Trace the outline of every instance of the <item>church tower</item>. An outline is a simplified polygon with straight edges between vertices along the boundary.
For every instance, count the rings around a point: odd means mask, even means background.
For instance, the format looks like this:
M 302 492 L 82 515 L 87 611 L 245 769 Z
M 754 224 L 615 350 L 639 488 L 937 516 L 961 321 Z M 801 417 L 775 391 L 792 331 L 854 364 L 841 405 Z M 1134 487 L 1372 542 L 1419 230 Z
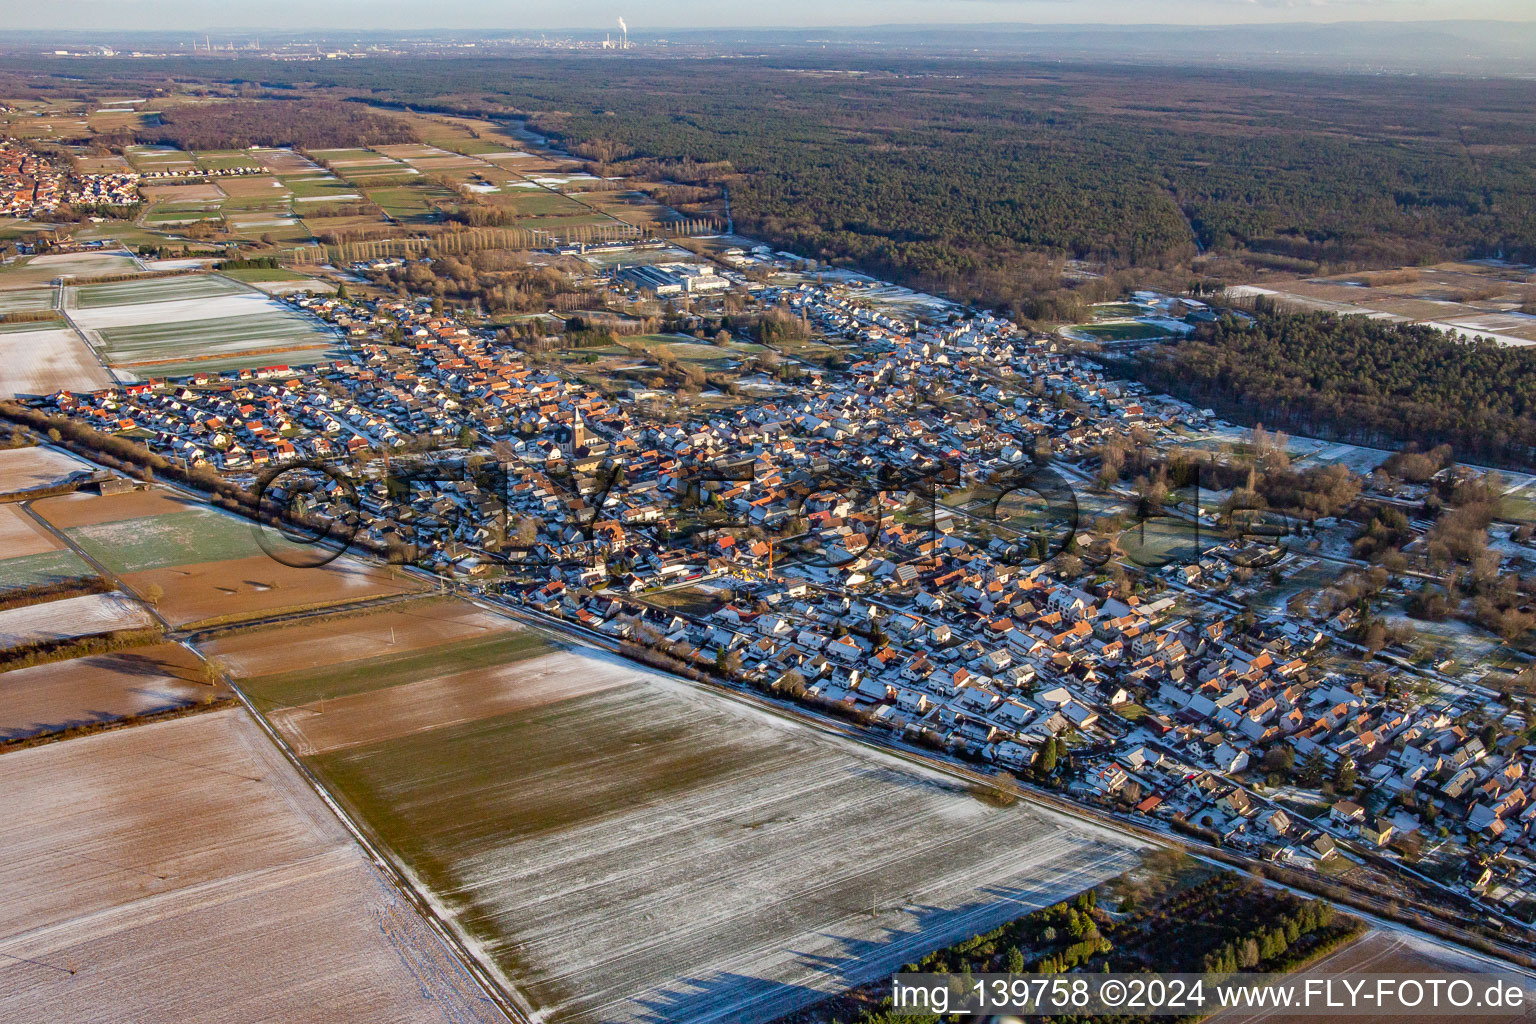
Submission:
M 572 458 L 577 458 L 588 445 L 590 441 L 590 436 L 586 425 L 579 412 L 573 412 L 573 419 L 566 454 Z

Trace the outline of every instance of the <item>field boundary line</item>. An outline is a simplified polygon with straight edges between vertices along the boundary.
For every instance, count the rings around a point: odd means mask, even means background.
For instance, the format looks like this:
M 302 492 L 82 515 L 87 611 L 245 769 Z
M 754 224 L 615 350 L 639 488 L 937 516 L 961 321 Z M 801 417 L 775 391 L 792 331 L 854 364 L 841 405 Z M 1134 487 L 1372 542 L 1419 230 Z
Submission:
M 226 677 L 225 681 L 240 702 L 288 762 L 344 826 L 382 876 L 415 910 L 461 964 L 492 1004 L 510 1021 L 520 1024 L 534 1024 L 533 1011 L 516 992 L 506 992 L 446 921 L 438 913 L 368 832 L 359 825 L 297 755 L 274 727 L 233 680 Z M 190 642 L 183 640 L 182 644 L 201 657 L 201 652 Z

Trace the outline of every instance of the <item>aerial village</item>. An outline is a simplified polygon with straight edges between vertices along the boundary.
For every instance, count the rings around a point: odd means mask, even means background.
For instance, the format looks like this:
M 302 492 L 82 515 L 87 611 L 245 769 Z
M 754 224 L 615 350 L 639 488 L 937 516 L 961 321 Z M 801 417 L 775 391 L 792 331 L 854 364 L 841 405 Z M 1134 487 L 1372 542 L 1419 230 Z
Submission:
M 698 297 L 674 317 L 681 341 L 724 348 L 736 399 L 708 412 L 708 402 L 677 408 L 667 387 L 603 388 L 530 351 L 528 336 L 492 331 L 430 299 L 293 293 L 283 301 L 346 336 L 349 359 L 206 373 L 34 400 L 36 406 L 142 442 L 176 464 L 242 482 L 270 480 L 285 467 L 340 466 L 356 487 L 331 486 L 308 511 L 351 524 L 350 541 L 669 665 L 812 705 L 878 735 L 1049 787 L 1076 801 L 1280 863 L 1330 874 L 1364 857 L 1401 863 L 1426 883 L 1480 898 L 1493 914 L 1513 911 L 1536 889 L 1536 814 L 1523 703 L 1385 651 L 1362 660 L 1360 603 L 1316 597 L 1365 563 L 1351 557 L 1344 511 L 1259 532 L 1230 529 L 1231 491 L 1175 491 L 1160 499 L 1160 524 L 1198 539 L 1160 558 L 1124 557 L 1147 497 L 1106 468 L 1105 444 L 1119 438 L 1160 450 L 1210 436 L 1247 437 L 1204 411 L 1118 378 L 1092 355 L 989 314 L 940 303 L 912 307 L 879 301 L 891 288 L 855 275 L 829 282 L 807 273 L 798 258 L 759 247 L 727 249 L 722 265 L 610 275 L 606 286 L 629 296 L 671 286 Z M 836 368 L 782 351 L 773 359 L 737 354 L 729 330 L 698 342 L 725 300 L 789 320 L 847 355 Z M 1076 494 L 1071 506 L 1016 499 L 1027 490 L 1046 465 Z M 1310 572 L 1321 585 L 1266 610 L 1247 598 Z M 1365 491 L 1399 499 L 1425 486 L 1347 472 Z M 1199 321 L 1210 307 L 1146 294 L 1160 316 Z M 389 259 L 346 268 L 358 286 L 403 262 Z M 1512 539 L 1501 548 L 1507 566 L 1524 567 L 1534 553 Z M 549 316 L 536 331 L 571 329 Z
M 140 202 L 137 184 L 140 176 L 134 172 L 110 173 L 79 173 L 61 170 L 31 148 L 8 140 L 0 143 L 0 215 L 25 218 L 54 214 L 61 208 L 132 207 Z

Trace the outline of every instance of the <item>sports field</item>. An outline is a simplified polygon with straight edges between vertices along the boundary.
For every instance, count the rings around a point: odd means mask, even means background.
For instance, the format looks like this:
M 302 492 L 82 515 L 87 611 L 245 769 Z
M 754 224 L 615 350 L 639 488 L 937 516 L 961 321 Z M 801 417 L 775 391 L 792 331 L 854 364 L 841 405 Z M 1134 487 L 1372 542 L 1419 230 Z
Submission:
M 1126 841 L 1032 809 L 985 805 L 948 780 L 598 652 L 531 648 L 485 656 L 515 639 L 517 633 L 241 681 L 333 791 L 385 842 L 479 952 L 540 1018 L 565 1022 L 762 1022 L 890 970 L 924 952 L 1080 890 L 1127 868 L 1138 856 Z
M 234 708 L 5 754 L 6 814 L 0 824 L 0 975 L 0 1020 L 114 1024 L 130 1021 L 314 1024 L 342 1020 L 387 1024 L 505 1024 L 457 961 L 368 861 L 347 832 L 243 711 Z

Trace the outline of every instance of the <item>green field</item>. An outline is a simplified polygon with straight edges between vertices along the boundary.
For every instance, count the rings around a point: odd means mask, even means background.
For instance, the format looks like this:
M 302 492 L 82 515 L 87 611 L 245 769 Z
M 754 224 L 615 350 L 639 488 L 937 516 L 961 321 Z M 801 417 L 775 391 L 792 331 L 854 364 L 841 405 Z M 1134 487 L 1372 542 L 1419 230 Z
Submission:
M 146 214 L 143 219 L 146 225 L 173 225 L 203 221 L 213 221 L 223 219 L 218 206 L 213 207 L 181 208 L 172 208 L 158 207 Z
M 381 160 L 390 159 L 367 148 L 344 149 L 326 149 L 309 151 L 311 157 L 317 161 L 325 161 L 329 162 L 355 160 Z
M 305 280 L 305 276 L 296 272 L 280 268 L 267 268 L 258 267 L 250 268 L 224 270 L 219 273 L 225 276 L 243 282 L 269 282 L 299 280 Z
M 187 511 L 75 527 L 66 531 L 72 541 L 115 573 L 124 574 L 177 565 L 242 558 L 262 554 L 263 549 L 256 539 L 253 523 L 208 509 L 192 509 Z
M 511 208 L 523 217 L 556 216 L 584 216 L 593 213 L 590 207 L 561 194 L 542 190 L 537 191 L 518 189 L 506 193 L 497 202 L 498 206 Z
M 1136 321 L 1076 325 L 1073 332 L 1103 341 L 1147 340 L 1170 337 L 1170 333 L 1166 329 Z
M 336 198 L 357 193 L 356 189 L 340 179 L 329 175 L 325 176 L 308 175 L 295 177 L 283 177 L 279 179 L 293 194 L 297 198 Z
M 146 279 L 80 287 L 75 291 L 75 306 L 79 308 L 94 308 L 190 299 L 207 298 L 241 293 L 246 291 L 237 284 L 218 275 L 206 274 L 196 274 L 174 277 Z
M 1150 517 L 1143 522 L 1133 525 L 1120 535 L 1119 544 L 1130 560 L 1145 567 L 1152 568 L 1175 563 L 1192 564 L 1198 560 L 1199 554 L 1221 543 L 1220 535 L 1213 527 L 1202 526 L 1197 533 L 1195 524 L 1184 520 L 1167 517 Z
M 369 198 L 395 220 L 408 220 L 426 217 L 434 211 L 430 200 L 450 198 L 450 192 L 438 186 L 397 186 L 382 188 L 370 188 L 367 193 Z
M 165 374 L 165 368 L 149 365 L 160 361 L 183 360 L 212 356 L 232 358 L 245 351 L 305 346 L 332 347 L 338 343 L 336 337 L 306 317 L 275 306 L 261 313 L 199 320 L 103 328 L 97 331 L 102 341 L 102 353 L 109 363 L 120 365 L 146 364 L 147 372 Z M 252 356 L 244 365 L 257 366 L 273 363 L 291 363 L 299 356 L 284 354 Z
M 0 559 L 0 590 L 7 590 L 58 583 L 69 580 L 87 578 L 96 575 L 87 563 L 71 550 L 64 549 L 16 557 Z
M 699 365 L 711 371 L 722 371 L 746 358 L 767 350 L 761 345 L 735 342 L 723 347 L 686 336 L 677 335 L 655 334 L 623 339 L 624 344 L 642 347 L 653 354 L 668 357 L 681 363 Z
M 1092 313 L 1096 319 L 1120 319 L 1144 315 L 1150 312 L 1151 308 L 1128 302 L 1101 303 L 1092 307 Z

